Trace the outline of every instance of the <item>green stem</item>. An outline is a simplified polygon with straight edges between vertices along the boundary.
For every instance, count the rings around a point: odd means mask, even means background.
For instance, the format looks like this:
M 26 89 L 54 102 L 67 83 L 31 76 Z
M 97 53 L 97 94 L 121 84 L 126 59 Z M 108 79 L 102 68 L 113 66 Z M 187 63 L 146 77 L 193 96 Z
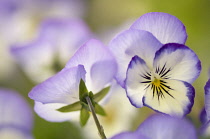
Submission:
M 94 119 L 96 125 L 100 136 L 101 138 L 102 139 L 107 139 L 105 135 L 103 127 L 101 126 L 95 112 L 95 110 L 89 97 L 88 95 L 86 98 L 86 100 L 88 104 Z

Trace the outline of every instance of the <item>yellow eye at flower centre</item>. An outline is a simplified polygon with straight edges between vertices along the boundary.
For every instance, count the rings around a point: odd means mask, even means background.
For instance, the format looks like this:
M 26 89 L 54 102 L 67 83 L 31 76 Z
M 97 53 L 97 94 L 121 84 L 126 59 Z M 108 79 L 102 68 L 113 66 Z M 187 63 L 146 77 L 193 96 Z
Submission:
M 155 79 L 151 82 L 156 86 L 159 87 L 160 85 L 160 80 L 156 78 L 153 78 Z

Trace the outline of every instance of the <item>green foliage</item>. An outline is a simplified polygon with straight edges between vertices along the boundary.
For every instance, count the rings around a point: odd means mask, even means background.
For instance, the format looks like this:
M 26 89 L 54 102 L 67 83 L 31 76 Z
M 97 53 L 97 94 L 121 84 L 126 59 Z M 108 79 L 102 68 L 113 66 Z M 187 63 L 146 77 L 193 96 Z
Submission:
M 82 107 L 79 101 L 77 102 L 76 102 L 72 104 L 62 107 L 58 109 L 57 110 L 61 112 L 68 112 L 77 111 L 81 109 Z
M 103 89 L 94 95 L 94 101 L 97 102 L 98 102 L 106 96 L 110 89 L 110 85 L 109 87 L 107 87 Z
M 95 103 L 95 107 L 93 108 L 95 108 L 95 112 L 100 115 L 105 116 L 106 116 L 106 113 L 102 106 L 101 106 L 97 103 Z
M 62 107 L 58 109 L 56 109 L 60 112 L 69 112 L 76 111 L 80 110 L 80 122 L 81 126 L 85 126 L 89 118 L 90 114 L 90 109 L 88 104 L 86 100 L 86 97 L 89 97 L 92 104 L 94 108 L 96 113 L 100 115 L 105 116 L 106 114 L 104 109 L 98 103 L 100 100 L 104 98 L 109 91 L 110 89 L 110 87 L 107 87 L 103 89 L 96 94 L 94 95 L 91 90 L 89 93 L 88 91 L 84 81 L 81 78 L 79 86 L 79 101 L 69 105 Z
M 80 111 L 80 123 L 82 127 L 85 126 L 90 116 L 90 114 L 88 110 L 86 108 L 82 107 Z
M 80 101 L 85 102 L 86 102 L 86 98 L 85 100 L 86 96 L 88 96 L 88 91 L 84 81 L 82 79 L 80 80 L 79 89 L 79 97 Z

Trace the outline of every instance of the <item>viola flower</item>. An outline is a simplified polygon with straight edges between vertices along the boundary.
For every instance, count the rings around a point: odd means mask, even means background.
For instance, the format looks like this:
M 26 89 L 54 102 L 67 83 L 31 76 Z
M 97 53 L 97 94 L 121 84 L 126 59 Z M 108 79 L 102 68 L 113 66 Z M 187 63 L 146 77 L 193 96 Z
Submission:
M 90 31 L 86 24 L 82 21 L 78 20 L 62 19 L 49 19 L 44 21 L 40 28 L 39 34 L 36 40 L 27 44 L 21 46 L 15 45 L 11 50 L 11 52 L 17 62 L 27 74 L 30 78 L 36 82 L 40 82 L 44 80 L 53 75 L 59 71 L 64 67 L 66 62 L 71 58 L 78 48 L 92 36 Z
M 65 68 L 53 76 L 41 83 L 36 86 L 30 91 L 29 96 L 31 99 L 35 100 L 35 110 L 38 115 L 43 118 L 49 121 L 56 122 L 66 121 L 72 119 L 75 115 L 78 116 L 78 110 L 81 110 L 84 103 L 80 103 L 81 99 L 81 92 L 84 90 L 80 90 L 81 78 L 85 83 L 87 90 L 92 92 L 93 96 L 93 101 L 98 102 L 103 98 L 97 93 L 107 87 L 108 84 L 112 81 L 117 69 L 115 60 L 108 48 L 103 45 L 100 41 L 92 39 L 79 48 L 75 54 L 67 63 Z M 62 108 L 71 108 L 66 111 L 62 111 Z
M 115 77 L 119 84 L 126 89 L 126 92 L 131 104 L 138 108 L 145 106 L 152 108 L 156 111 L 164 113 L 175 116 L 182 116 L 187 114 L 190 112 L 194 102 L 194 89 L 191 84 L 199 75 L 201 70 L 201 66 L 200 61 L 195 53 L 185 45 L 176 43 L 171 43 L 163 44 L 151 33 L 144 30 L 130 29 L 123 32 L 113 39 L 110 45 L 110 49 L 114 54 L 116 58 L 118 66 L 119 71 Z M 150 13 L 148 18 L 153 15 L 162 15 L 154 19 L 157 23 L 167 21 L 167 25 L 166 30 L 160 26 L 161 28 L 155 27 L 157 32 L 161 32 L 166 34 L 162 36 L 168 36 L 171 29 L 170 27 L 174 27 L 177 22 L 176 28 L 180 28 L 180 21 L 172 16 L 163 16 L 166 14 L 160 13 Z M 172 34 L 175 40 L 179 40 L 180 34 L 175 34 L 177 35 Z M 156 22 L 155 22 L 151 19 L 154 23 L 154 27 Z
M 210 97 L 210 79 L 209 79 L 206 84 L 204 88 L 205 94 L 205 108 L 202 110 L 204 111 L 201 116 L 202 116 L 203 124 L 201 128 L 201 134 L 204 136 L 210 136 L 210 101 L 209 103 Z
M 19 45 L 24 43 L 29 42 L 37 35 L 39 26 L 42 21 L 51 18 L 62 18 L 77 19 L 82 17 L 85 15 L 86 7 L 85 1 L 81 0 L 76 0 L 78 1 L 72 0 L 0 0 L 0 17 L 1 21 L 0 26 L 0 53 L 1 57 L 0 62 L 0 75 L 1 79 L 6 78 L 13 73 L 16 69 L 15 62 L 13 58 L 10 53 L 10 49 L 11 45 L 17 44 Z
M 27 103 L 17 92 L 7 89 L 0 88 L 0 93 L 0 138 L 2 139 L 6 138 L 25 139 L 32 139 L 31 131 L 33 126 L 33 116 L 32 111 L 28 104 Z
M 196 131 L 194 126 L 188 121 L 185 119 L 181 119 L 172 117 L 165 115 L 153 115 L 148 118 L 139 126 L 137 130 L 132 133 L 132 132 L 125 133 L 117 135 L 111 139 L 119 139 L 127 136 L 131 136 L 131 135 L 135 137 L 139 136 L 140 138 L 142 135 L 142 139 L 166 139 L 164 138 L 173 139 L 178 139 L 176 138 L 183 139 L 197 139 Z

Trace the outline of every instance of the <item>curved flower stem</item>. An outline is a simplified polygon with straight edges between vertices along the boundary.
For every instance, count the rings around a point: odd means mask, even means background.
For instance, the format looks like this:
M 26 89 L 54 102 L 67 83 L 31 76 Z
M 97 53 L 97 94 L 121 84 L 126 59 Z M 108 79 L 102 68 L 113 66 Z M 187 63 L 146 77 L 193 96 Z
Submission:
M 95 112 L 94 108 L 90 99 L 88 95 L 86 98 L 86 99 L 92 114 L 96 125 L 98 129 L 99 134 L 101 138 L 102 139 L 107 139 L 104 132 L 103 128 L 100 124 Z

